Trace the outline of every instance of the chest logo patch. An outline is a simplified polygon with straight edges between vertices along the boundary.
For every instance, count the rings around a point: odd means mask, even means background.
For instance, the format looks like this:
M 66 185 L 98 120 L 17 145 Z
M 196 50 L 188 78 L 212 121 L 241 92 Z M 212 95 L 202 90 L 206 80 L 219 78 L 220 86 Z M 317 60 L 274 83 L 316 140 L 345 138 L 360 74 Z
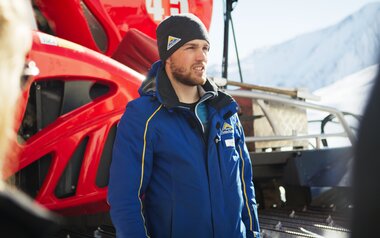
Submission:
M 222 129 L 222 135 L 227 134 L 232 134 L 233 132 L 233 127 L 229 124 L 226 122 L 224 122 Z

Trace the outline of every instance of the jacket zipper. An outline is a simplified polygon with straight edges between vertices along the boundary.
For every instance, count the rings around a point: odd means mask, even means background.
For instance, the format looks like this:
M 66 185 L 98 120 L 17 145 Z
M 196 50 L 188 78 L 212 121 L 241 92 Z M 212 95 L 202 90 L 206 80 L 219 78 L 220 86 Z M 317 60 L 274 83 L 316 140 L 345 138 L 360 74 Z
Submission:
M 220 136 L 217 131 L 217 133 L 214 139 L 214 141 L 216 148 L 217 153 L 217 157 L 219 165 L 220 170 L 222 165 L 221 166 L 220 150 L 220 144 L 221 140 Z M 220 122 L 217 122 L 216 124 L 216 128 L 218 132 L 219 131 L 220 127 Z M 223 184 L 223 179 L 222 182 Z
M 197 109 L 199 105 L 200 104 L 202 103 L 213 96 L 214 95 L 208 94 L 206 93 L 196 105 L 194 111 L 194 115 L 195 113 L 196 118 L 200 125 L 203 133 L 205 133 L 205 130 L 203 124 L 198 115 L 197 110 Z
M 221 162 L 220 151 L 219 149 L 221 140 L 217 135 L 214 140 L 216 148 L 217 153 L 217 157 L 219 165 L 220 170 L 222 165 Z M 223 183 L 223 178 L 222 180 L 222 185 Z

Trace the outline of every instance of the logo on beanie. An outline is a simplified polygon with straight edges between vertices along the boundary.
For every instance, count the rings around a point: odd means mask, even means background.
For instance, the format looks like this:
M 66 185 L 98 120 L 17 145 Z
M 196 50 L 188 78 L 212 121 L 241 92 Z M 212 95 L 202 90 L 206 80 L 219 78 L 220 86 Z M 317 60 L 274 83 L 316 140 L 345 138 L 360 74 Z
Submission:
M 168 50 L 170 49 L 180 41 L 181 41 L 181 39 L 176 37 L 170 36 L 169 34 L 168 38 L 167 49 Z

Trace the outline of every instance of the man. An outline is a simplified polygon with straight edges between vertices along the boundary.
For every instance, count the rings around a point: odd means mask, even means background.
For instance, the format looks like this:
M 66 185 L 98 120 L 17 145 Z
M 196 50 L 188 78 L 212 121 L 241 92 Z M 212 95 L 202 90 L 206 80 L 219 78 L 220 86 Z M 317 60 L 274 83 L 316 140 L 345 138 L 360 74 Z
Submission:
M 218 90 L 211 80 L 206 78 L 207 59 L 210 46 L 206 28 L 198 18 L 191 14 L 182 14 L 169 17 L 157 27 L 157 42 L 161 61 L 156 62 L 139 90 L 141 97 L 129 103 L 119 124 L 113 153 L 108 194 L 108 198 L 111 208 L 111 216 L 119 238 L 134 237 L 173 238 L 212 238 L 259 237 L 259 227 L 250 160 L 244 141 L 243 129 L 237 116 L 237 104 L 230 96 Z

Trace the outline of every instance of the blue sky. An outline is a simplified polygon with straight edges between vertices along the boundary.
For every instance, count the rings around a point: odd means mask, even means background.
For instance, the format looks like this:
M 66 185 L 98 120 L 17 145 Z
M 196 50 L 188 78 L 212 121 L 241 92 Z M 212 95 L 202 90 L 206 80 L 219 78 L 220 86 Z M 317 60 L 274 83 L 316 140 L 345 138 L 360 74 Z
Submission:
M 236 5 L 232 15 L 238 45 L 239 55 L 242 58 L 250 53 L 255 49 L 280 43 L 293 38 L 304 33 L 315 31 L 337 23 L 344 18 L 358 10 L 362 7 L 371 2 L 380 2 L 371 0 L 269 0 L 239 0 Z M 225 0 L 214 0 L 213 16 L 210 30 L 211 50 L 209 60 L 209 65 L 217 64 L 221 65 L 223 46 L 223 29 L 224 25 L 223 20 L 223 7 Z M 229 62 L 235 62 L 236 58 L 234 51 L 233 39 L 230 33 L 230 45 Z

